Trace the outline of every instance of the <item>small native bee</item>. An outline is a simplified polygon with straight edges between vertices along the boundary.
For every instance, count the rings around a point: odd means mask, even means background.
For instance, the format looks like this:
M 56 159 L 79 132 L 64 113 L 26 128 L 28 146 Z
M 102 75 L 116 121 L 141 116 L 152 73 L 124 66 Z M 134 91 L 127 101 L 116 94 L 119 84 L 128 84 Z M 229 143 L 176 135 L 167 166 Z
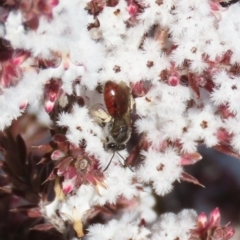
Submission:
M 106 151 L 112 151 L 115 155 L 115 152 L 122 150 L 126 148 L 126 144 L 130 138 L 132 132 L 131 121 L 131 117 L 132 103 L 133 103 L 131 94 L 130 89 L 124 82 L 116 83 L 112 81 L 108 81 L 105 85 L 103 95 L 104 93 L 104 100 L 108 113 L 111 118 L 109 122 L 106 125 L 108 136 L 106 140 L 107 142 L 103 144 Z M 109 163 L 104 171 L 107 169 L 111 162 L 113 157 L 112 157 Z

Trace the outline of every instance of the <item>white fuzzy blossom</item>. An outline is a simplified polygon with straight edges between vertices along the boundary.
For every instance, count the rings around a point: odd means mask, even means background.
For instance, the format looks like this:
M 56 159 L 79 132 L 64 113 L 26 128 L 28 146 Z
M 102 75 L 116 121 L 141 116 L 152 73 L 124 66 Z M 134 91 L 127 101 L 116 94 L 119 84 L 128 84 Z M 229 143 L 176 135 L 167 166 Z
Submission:
M 197 215 L 195 211 L 191 210 L 183 210 L 178 214 L 168 213 L 164 214 L 158 219 L 158 223 L 155 224 L 150 227 L 138 227 L 136 223 L 136 214 L 130 213 L 125 214 L 121 219 L 115 220 L 111 220 L 107 225 L 98 224 L 94 225 L 89 228 L 89 232 L 88 236 L 86 236 L 85 240 L 102 239 L 130 239 L 128 238 L 139 240 L 145 239 L 158 240 L 158 239 L 165 240 L 171 240 L 175 239 L 184 240 L 188 240 L 190 236 L 189 229 L 194 227 Z
M 144 227 L 138 226 L 138 218 L 136 218 L 135 214 L 128 213 L 122 216 L 122 218 L 117 220 L 113 220 L 109 221 L 109 223 L 105 225 L 98 224 L 94 225 L 89 228 L 89 233 L 87 237 L 85 239 L 91 240 L 100 239 L 111 239 L 115 240 L 122 239 L 135 239 L 137 240 L 148 239 L 150 234 L 150 230 Z
M 178 214 L 168 213 L 162 215 L 159 219 L 158 223 L 154 224 L 152 228 L 153 230 L 153 234 L 151 239 L 154 240 L 160 239 L 165 240 L 179 239 L 180 240 L 188 240 L 190 237 L 189 229 L 193 229 L 196 222 L 196 219 L 197 215 L 195 211 L 186 209 L 182 211 Z

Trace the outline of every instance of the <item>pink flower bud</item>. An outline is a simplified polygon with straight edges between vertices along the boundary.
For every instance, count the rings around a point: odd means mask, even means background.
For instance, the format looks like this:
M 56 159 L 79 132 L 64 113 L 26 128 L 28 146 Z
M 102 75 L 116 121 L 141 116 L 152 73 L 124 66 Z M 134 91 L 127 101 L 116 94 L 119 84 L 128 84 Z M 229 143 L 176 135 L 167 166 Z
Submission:
M 136 16 L 137 12 L 137 6 L 131 3 L 128 7 L 128 13 L 133 16 Z
M 76 177 L 75 177 L 71 179 L 65 179 L 62 184 L 62 189 L 64 193 L 64 194 L 68 194 L 68 193 L 72 192 L 73 189 L 76 181 Z
M 229 227 L 227 227 L 225 233 L 225 239 L 229 239 L 235 234 L 235 230 L 233 228 Z
M 58 79 L 51 79 L 45 86 L 45 90 L 44 88 L 45 94 L 44 94 L 45 99 L 49 99 L 51 102 L 55 102 L 60 93 L 60 91 L 61 81 Z
M 216 208 L 210 213 L 209 220 L 209 225 L 212 226 L 218 226 L 220 223 L 220 213 L 218 208 Z
M 0 78 L 0 82 L 3 87 L 8 87 L 16 85 L 17 82 L 20 78 L 21 73 L 21 69 L 18 67 L 14 65 L 13 65 L 11 61 L 7 61 L 9 62 L 2 63 L 2 65 L 0 65 L 0 72 L 1 70 Z
M 218 2 L 210 2 L 210 4 L 211 10 L 215 11 L 219 11 L 221 6 L 220 5 Z
M 72 162 L 73 158 L 72 157 L 68 157 L 64 159 L 61 162 L 58 166 L 57 175 L 60 176 L 65 175 L 66 178 L 69 179 L 75 176 L 76 175 L 76 171 L 75 168 L 71 167 L 70 164 Z
M 49 100 L 47 101 L 46 101 L 44 105 L 45 106 L 45 110 L 48 114 L 49 113 L 53 110 L 54 106 L 54 102 L 52 102 Z
M 59 160 L 64 157 L 65 157 L 65 155 L 62 151 L 58 150 L 55 150 L 51 155 L 51 159 L 54 160 Z
M 19 107 L 20 110 L 24 110 L 27 106 L 28 105 L 28 101 L 26 100 L 22 102 Z
M 51 92 L 53 91 L 49 92 L 49 99 L 51 102 L 55 102 L 55 101 L 57 97 L 57 93 L 55 92 Z
M 181 165 L 190 165 L 194 164 L 198 161 L 202 159 L 202 156 L 197 152 L 193 152 L 195 153 L 187 154 L 183 155 L 181 159 Z
M 17 66 L 19 65 L 27 59 L 30 55 L 28 52 L 20 51 L 16 52 L 13 56 L 13 59 L 11 61 L 13 65 Z
M 220 128 L 222 129 L 218 129 L 216 135 L 218 139 L 221 143 L 227 143 L 225 144 L 229 143 L 232 137 L 233 136 L 226 131 L 227 130 Z
M 207 224 L 207 215 L 206 217 L 205 213 L 201 213 L 198 217 L 198 228 L 205 228 Z
M 141 81 L 140 81 L 136 83 L 131 85 L 132 91 L 133 96 L 137 97 L 141 97 L 144 96 L 147 92 L 147 91 L 146 87 L 145 87 L 143 82 Z
M 175 76 L 170 76 L 168 79 L 168 84 L 171 86 L 177 86 L 179 83 L 179 78 Z
M 59 4 L 59 0 L 50 0 L 49 5 L 52 7 L 54 7 L 58 5 Z
M 212 237 L 214 239 L 222 239 L 226 240 L 231 238 L 234 234 L 235 232 L 233 228 L 225 226 L 221 227 L 218 227 L 214 229 Z

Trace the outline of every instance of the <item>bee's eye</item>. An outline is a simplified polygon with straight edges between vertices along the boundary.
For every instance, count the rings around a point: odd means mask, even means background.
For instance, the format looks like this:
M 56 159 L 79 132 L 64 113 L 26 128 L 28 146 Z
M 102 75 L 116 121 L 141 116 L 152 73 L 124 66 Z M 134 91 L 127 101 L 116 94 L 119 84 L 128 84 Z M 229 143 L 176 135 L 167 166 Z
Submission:
M 118 150 L 118 147 L 116 143 L 108 143 L 104 145 L 105 150 L 108 151 L 114 152 Z
M 110 149 L 115 150 L 117 147 L 118 146 L 114 143 L 109 143 L 108 145 L 107 143 L 107 148 Z
M 117 151 L 123 150 L 127 147 L 126 146 L 125 144 L 122 144 L 117 146 Z

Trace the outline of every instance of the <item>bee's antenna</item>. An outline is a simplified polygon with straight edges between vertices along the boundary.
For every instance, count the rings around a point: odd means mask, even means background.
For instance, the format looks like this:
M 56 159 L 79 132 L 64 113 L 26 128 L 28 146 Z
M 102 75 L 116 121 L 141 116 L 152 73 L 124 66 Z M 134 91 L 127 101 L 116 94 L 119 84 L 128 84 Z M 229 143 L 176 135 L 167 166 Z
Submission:
M 123 165 L 120 161 L 120 163 L 121 165 L 127 167 L 133 172 L 134 172 L 132 168 L 128 165 L 125 164 L 125 160 L 122 156 L 118 151 L 114 151 L 112 156 L 108 164 L 103 171 L 104 172 L 107 170 L 111 163 L 115 155 L 116 152 L 122 159 L 124 163 Z
M 126 165 L 126 161 L 119 152 L 116 153 L 122 158 L 124 162 L 124 166 L 126 167 L 126 166 L 133 172 L 134 172 L 132 168 L 128 165 Z
M 110 160 L 108 164 L 103 171 L 104 172 L 107 170 L 111 163 L 113 158 L 115 155 L 115 150 L 113 154 L 113 155 Z

